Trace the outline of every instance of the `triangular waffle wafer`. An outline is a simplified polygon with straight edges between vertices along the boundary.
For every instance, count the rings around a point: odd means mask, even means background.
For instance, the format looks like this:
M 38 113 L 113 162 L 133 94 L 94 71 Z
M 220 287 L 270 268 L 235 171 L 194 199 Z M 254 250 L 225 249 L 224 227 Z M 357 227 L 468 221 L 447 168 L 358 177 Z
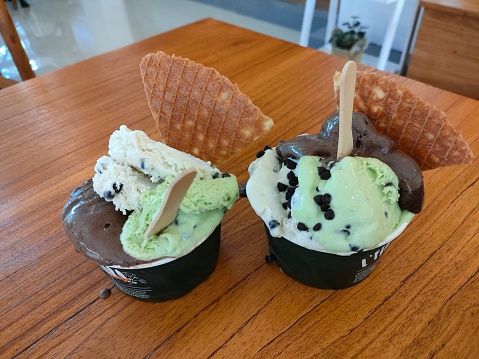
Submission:
M 357 72 L 354 105 L 354 111 L 364 112 L 373 122 L 378 132 L 386 135 L 396 142 L 398 148 L 413 158 L 423 170 L 455 165 L 470 163 L 474 156 L 461 134 L 450 126 L 445 113 L 415 95 L 407 88 L 387 77 L 374 73 L 362 71 L 364 72 Z M 334 76 L 334 89 L 337 103 L 339 100 L 339 85 L 340 73 L 336 72 Z
M 140 63 L 141 74 L 149 106 L 160 134 L 163 143 L 217 165 L 232 154 L 237 152 L 260 136 L 268 132 L 273 125 L 273 121 L 262 113 L 258 107 L 254 105 L 248 97 L 239 91 L 238 86 L 214 69 L 205 67 L 186 58 L 175 56 L 170 56 L 162 52 L 157 52 L 145 56 Z

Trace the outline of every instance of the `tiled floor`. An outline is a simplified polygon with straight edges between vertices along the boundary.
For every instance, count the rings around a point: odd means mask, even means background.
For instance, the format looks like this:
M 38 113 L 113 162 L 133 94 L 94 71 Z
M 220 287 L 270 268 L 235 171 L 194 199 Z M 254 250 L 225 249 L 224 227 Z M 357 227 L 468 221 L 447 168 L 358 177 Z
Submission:
M 6 3 L 36 75 L 41 75 L 94 56 L 207 17 L 213 18 L 295 43 L 299 42 L 304 5 L 291 0 L 107 0 L 27 0 L 31 7 L 14 9 L 10 0 Z M 314 17 L 309 45 L 315 48 L 323 47 L 327 17 L 327 10 L 317 9 Z M 5 77 L 19 80 L 19 74 L 2 39 L 0 37 L 0 73 Z M 379 47 L 371 44 L 363 58 L 362 63 L 372 66 L 376 65 Z M 386 70 L 394 72 L 394 68 Z
M 207 17 L 211 17 L 289 41 L 297 43 L 299 39 L 300 26 L 296 29 L 261 20 L 257 18 L 197 1 L 182 0 L 29 0 L 30 7 L 13 10 L 12 2 L 6 2 L 12 18 L 22 40 L 35 72 L 40 75 L 85 59 L 129 44 L 143 39 L 198 20 Z M 0 72 L 5 77 L 19 80 L 19 75 L 6 47 L 0 37 Z

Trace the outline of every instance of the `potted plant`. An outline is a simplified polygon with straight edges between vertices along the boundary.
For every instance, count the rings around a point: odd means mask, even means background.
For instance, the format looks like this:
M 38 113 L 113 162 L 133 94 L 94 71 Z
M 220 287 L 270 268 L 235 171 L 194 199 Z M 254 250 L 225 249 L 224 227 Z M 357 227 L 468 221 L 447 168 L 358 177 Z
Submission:
M 368 43 L 365 30 L 368 27 L 362 26 L 357 16 L 352 16 L 352 21 L 343 23 L 343 25 L 347 30 L 343 30 L 339 28 L 335 28 L 332 33 L 331 39 L 329 41 L 332 46 L 332 54 L 343 57 L 347 59 L 352 60 L 359 63 L 361 61 L 362 53 L 366 50 Z

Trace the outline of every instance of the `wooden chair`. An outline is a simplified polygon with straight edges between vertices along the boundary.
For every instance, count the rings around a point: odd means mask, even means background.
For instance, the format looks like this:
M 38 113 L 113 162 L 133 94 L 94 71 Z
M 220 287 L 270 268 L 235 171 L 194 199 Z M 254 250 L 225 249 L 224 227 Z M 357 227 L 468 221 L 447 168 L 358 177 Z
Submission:
M 0 32 L 5 43 L 8 48 L 22 80 L 24 81 L 35 77 L 35 74 L 30 65 L 28 56 L 23 48 L 18 34 L 6 6 L 4 0 L 0 0 Z M 0 89 L 17 83 L 16 81 L 5 78 L 0 75 Z
M 20 0 L 20 3 L 22 7 L 23 8 L 31 6 L 25 1 L 27 0 Z M 17 10 L 18 8 L 18 4 L 17 0 L 11 0 L 12 2 L 12 3 L 14 10 Z

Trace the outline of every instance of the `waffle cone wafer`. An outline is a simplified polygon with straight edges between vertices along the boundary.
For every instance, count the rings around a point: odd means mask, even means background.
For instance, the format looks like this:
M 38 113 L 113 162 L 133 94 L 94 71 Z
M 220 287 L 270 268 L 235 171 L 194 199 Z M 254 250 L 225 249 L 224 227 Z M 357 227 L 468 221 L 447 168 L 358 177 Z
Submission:
M 466 164 L 472 162 L 473 154 L 460 133 L 451 127 L 444 112 L 415 95 L 407 88 L 384 76 L 372 72 L 357 72 L 354 105 L 354 111 L 362 112 L 370 118 L 379 132 L 388 136 L 395 142 L 398 148 L 413 158 L 423 170 L 454 165 Z M 339 85 L 340 73 L 336 72 L 334 76 L 334 89 L 337 103 L 339 100 Z
M 182 57 L 168 55 L 162 52 L 157 52 L 145 56 L 140 63 L 141 74 L 149 106 L 160 134 L 163 143 L 217 165 L 232 154 L 237 152 L 270 130 L 274 122 L 257 108 L 248 97 L 239 91 L 238 86 L 214 69 L 209 68 Z

